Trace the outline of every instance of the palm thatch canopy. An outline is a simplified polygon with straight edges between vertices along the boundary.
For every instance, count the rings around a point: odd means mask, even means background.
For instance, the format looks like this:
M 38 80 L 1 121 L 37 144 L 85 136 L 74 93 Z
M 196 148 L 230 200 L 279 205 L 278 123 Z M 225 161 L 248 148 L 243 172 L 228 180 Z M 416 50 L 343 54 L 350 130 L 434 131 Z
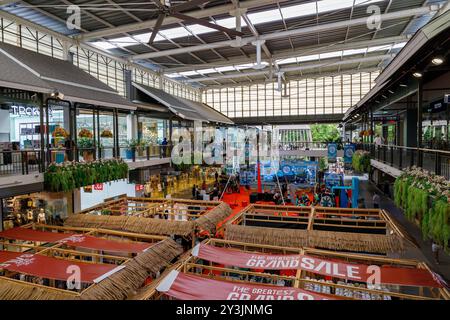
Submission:
M 0 280 L 0 300 L 74 300 L 79 299 L 78 294 L 63 290 L 58 289 L 25 282 L 1 277 Z
M 285 247 L 301 247 L 320 248 L 334 250 L 342 250 L 356 252 L 366 252 L 384 254 L 391 252 L 400 252 L 404 250 L 404 240 L 395 234 L 389 235 L 368 234 L 341 232 L 336 232 L 313 230 L 285 229 L 236 225 L 227 225 L 225 229 L 225 239 L 235 241 L 257 244 L 271 245 Z
M 157 243 L 142 253 L 122 265 L 123 268 L 98 283 L 92 285 L 80 293 L 58 289 L 2 277 L 0 277 L 0 300 L 122 300 L 133 294 L 140 288 L 147 278 L 168 267 L 174 259 L 183 253 L 183 248 L 170 238 L 168 238 Z
M 232 209 L 229 205 L 225 203 L 221 203 L 221 204 L 210 210 L 194 221 L 200 228 L 200 229 L 209 231 L 211 233 L 215 231 L 217 224 L 225 219 L 232 213 Z
M 93 285 L 87 289 L 81 294 L 80 298 L 84 300 L 122 300 L 127 298 L 130 294 L 134 294 L 136 290 L 140 288 L 146 279 L 150 276 L 169 266 L 172 260 L 179 256 L 183 251 L 182 247 L 171 239 L 166 239 L 156 244 L 145 252 L 137 256 L 133 259 L 125 263 L 125 267 L 99 283 Z
M 65 226 L 79 227 L 96 228 L 118 230 L 143 234 L 164 235 L 173 235 L 188 236 L 194 232 L 195 226 L 193 221 L 178 221 L 161 219 L 145 218 L 129 216 L 103 216 L 79 214 L 75 214 L 67 218 L 65 222 Z

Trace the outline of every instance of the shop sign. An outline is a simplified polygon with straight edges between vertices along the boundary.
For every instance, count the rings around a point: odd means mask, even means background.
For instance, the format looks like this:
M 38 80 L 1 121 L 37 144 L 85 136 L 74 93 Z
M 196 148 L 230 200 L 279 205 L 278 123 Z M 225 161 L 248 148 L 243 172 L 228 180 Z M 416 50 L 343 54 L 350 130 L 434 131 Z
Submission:
M 336 162 L 337 154 L 337 144 L 333 143 L 329 143 L 328 146 L 328 161 L 331 162 Z
M 14 105 L 9 108 L 12 110 L 12 115 L 23 116 L 36 117 L 40 116 L 40 108 L 36 107 L 22 106 L 16 106 Z M 49 108 L 49 114 L 51 117 L 52 113 L 52 109 L 50 108 Z
M 92 189 L 93 190 L 92 186 L 87 186 L 83 188 L 84 192 L 87 193 L 92 193 Z
M 138 184 L 135 186 L 135 191 L 140 192 L 138 191 L 143 191 L 144 189 L 144 185 Z
M 103 184 L 104 183 L 96 183 L 98 184 L 94 184 L 94 190 L 98 191 L 102 191 L 104 189 Z
M 344 146 L 344 163 L 352 163 L 352 161 L 353 155 L 355 151 L 355 145 L 353 144 L 348 144 Z

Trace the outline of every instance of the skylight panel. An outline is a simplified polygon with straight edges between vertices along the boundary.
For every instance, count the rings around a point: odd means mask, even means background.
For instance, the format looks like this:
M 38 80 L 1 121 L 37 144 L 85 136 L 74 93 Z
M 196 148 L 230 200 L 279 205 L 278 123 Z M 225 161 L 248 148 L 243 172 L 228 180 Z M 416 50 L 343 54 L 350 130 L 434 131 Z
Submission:
M 92 42 L 92 46 L 93 45 L 103 50 L 108 50 L 116 48 L 116 46 L 108 42 L 104 41 L 99 41 L 95 42 Z
M 297 59 L 296 57 L 292 57 L 290 58 L 283 59 L 277 60 L 278 65 L 279 64 L 286 64 L 297 63 Z
M 143 43 L 148 43 L 149 39 L 150 39 L 151 33 L 145 33 L 143 34 L 133 35 L 134 38 L 139 41 Z M 158 34 L 157 34 L 155 38 L 154 42 L 159 41 L 165 40 L 165 38 Z
M 343 56 L 353 55 L 358 54 L 365 54 L 367 52 L 367 48 L 363 48 L 359 49 L 354 49 L 344 50 L 343 52 Z
M 392 49 L 400 49 L 404 47 L 407 43 L 408 42 L 403 42 L 393 45 Z
M 370 47 L 368 48 L 368 52 L 382 51 L 386 50 L 390 50 L 392 46 L 391 44 L 387 45 L 377 46 Z
M 301 62 L 305 62 L 310 61 L 319 60 L 320 57 L 319 54 L 314 54 L 316 55 L 310 55 L 306 56 L 298 57 L 298 61 Z
M 300 4 L 298 5 L 285 7 L 281 8 L 282 16 L 286 19 L 305 16 L 311 15 L 315 15 L 317 13 L 316 6 L 316 2 L 309 2 L 311 3 Z
M 170 74 L 166 74 L 167 77 L 172 78 L 176 78 L 181 77 L 181 75 L 177 73 L 174 73 Z
M 176 27 L 178 28 L 173 28 L 164 30 L 160 30 L 159 33 L 160 34 L 163 36 L 168 37 L 166 38 L 171 39 L 183 37 L 192 36 L 192 34 L 187 30 L 183 27 Z
M 222 72 L 233 71 L 237 70 L 233 67 L 235 66 L 225 66 L 223 67 L 215 68 L 218 72 Z
M 259 24 L 282 20 L 282 18 L 279 10 L 277 9 L 274 9 L 270 10 L 248 14 L 248 17 L 253 24 Z
M 227 18 L 216 20 L 216 24 L 227 28 L 234 29 L 236 28 L 236 18 L 234 17 L 229 17 L 231 18 Z M 244 19 L 241 18 L 241 25 L 242 27 L 247 26 L 244 20 Z
M 334 52 L 324 53 L 320 54 L 320 59 L 326 59 L 330 58 L 341 57 L 342 55 L 342 51 L 336 51 Z
M 120 47 L 124 47 L 138 44 L 139 42 L 131 37 L 120 37 L 122 38 L 118 38 L 111 40 L 111 43 L 115 44 Z
M 211 68 L 208 69 L 196 70 L 198 73 L 204 75 L 204 74 L 217 73 L 217 71 L 215 69 Z
M 182 76 L 189 76 L 200 75 L 195 71 L 187 71 L 185 72 L 180 72 L 179 74 Z
M 198 35 L 217 31 L 217 30 L 207 27 L 200 25 L 196 24 L 194 25 L 190 25 L 186 26 L 188 30 L 189 30 L 193 33 Z

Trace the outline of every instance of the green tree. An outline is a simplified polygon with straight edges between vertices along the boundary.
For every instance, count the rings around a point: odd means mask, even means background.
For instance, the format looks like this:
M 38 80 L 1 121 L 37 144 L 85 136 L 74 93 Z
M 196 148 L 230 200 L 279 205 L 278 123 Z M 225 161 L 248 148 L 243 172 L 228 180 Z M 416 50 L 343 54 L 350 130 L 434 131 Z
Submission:
M 311 125 L 311 129 L 313 142 L 324 142 L 337 143 L 341 142 L 341 136 L 338 129 L 337 128 L 337 124 L 314 124 L 316 125 Z

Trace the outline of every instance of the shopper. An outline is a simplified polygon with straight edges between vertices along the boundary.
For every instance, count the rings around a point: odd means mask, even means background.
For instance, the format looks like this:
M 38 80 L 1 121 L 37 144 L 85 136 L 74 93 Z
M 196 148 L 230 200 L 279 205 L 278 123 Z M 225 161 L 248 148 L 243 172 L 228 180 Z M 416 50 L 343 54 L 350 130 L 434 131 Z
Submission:
M 441 247 L 434 239 L 432 242 L 432 250 L 435 262 L 438 264 L 440 263 L 439 258 L 439 254 Z
M 377 146 L 381 146 L 383 142 L 383 140 L 380 135 L 376 135 L 375 139 L 374 140 L 375 145 Z
M 372 199 L 373 201 L 373 208 L 377 208 L 376 209 L 380 208 L 380 203 L 381 199 L 379 194 L 376 192 L 375 192 Z
M 166 137 L 164 137 L 162 143 L 161 141 L 160 154 L 160 158 L 162 158 L 166 157 L 167 149 L 168 142 Z
M 195 201 L 197 198 L 197 193 L 198 189 L 197 191 L 197 186 L 194 184 L 192 188 L 192 197 Z

